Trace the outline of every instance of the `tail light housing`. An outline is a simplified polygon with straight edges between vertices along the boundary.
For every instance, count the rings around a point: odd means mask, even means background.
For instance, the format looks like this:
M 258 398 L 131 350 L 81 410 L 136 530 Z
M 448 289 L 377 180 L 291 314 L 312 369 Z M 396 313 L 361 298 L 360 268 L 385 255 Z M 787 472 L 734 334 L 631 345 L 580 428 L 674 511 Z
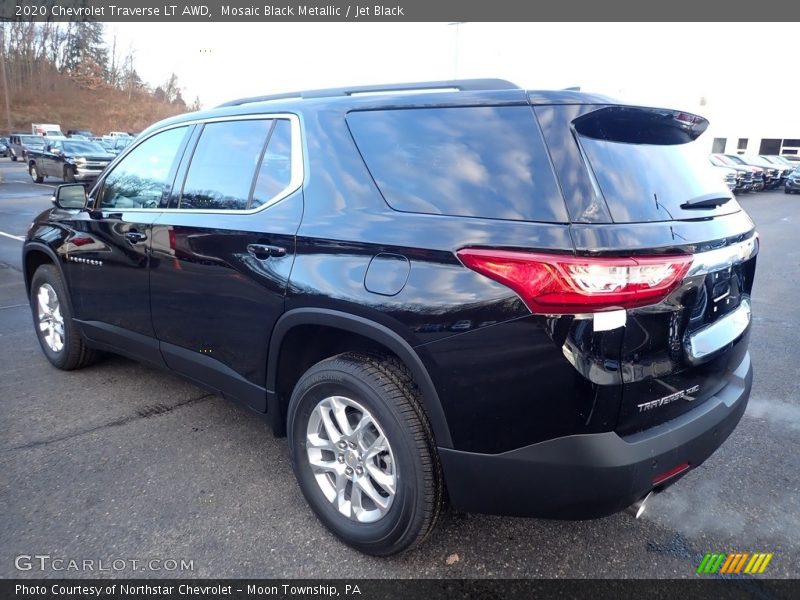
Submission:
M 691 255 L 618 257 L 588 257 L 477 248 L 465 248 L 457 252 L 457 256 L 465 266 L 514 290 L 533 313 L 556 314 L 590 313 L 619 308 L 632 308 L 655 304 L 662 300 L 680 284 L 690 267 L 693 259 Z

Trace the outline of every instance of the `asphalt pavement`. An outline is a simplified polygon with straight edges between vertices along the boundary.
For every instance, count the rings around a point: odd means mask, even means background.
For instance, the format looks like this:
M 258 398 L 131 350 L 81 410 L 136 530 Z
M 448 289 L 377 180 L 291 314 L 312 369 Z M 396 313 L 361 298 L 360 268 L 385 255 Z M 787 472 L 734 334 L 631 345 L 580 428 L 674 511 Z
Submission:
M 762 239 L 753 302 L 755 318 L 750 346 L 756 377 L 748 411 L 728 441 L 704 464 L 653 500 L 640 520 L 621 514 L 593 521 L 563 522 L 445 512 L 434 535 L 418 550 L 390 559 L 369 558 L 343 545 L 321 526 L 305 503 L 292 474 L 285 440 L 274 438 L 264 419 L 170 374 L 113 356 L 88 369 L 66 373 L 49 366 L 35 337 L 20 268 L 21 241 L 33 216 L 48 207 L 55 179 L 33 185 L 21 164 L 0 160 L 0 340 L 0 577 L 59 577 L 134 576 L 383 578 L 456 577 L 692 577 L 705 552 L 773 552 L 767 573 L 774 577 L 800 577 L 800 413 L 799 396 L 800 264 L 800 196 L 773 192 L 743 195 L 739 200 L 756 222 Z M 94 560 L 93 570 L 70 570 L 70 561 Z M 38 553 L 50 559 L 25 559 Z

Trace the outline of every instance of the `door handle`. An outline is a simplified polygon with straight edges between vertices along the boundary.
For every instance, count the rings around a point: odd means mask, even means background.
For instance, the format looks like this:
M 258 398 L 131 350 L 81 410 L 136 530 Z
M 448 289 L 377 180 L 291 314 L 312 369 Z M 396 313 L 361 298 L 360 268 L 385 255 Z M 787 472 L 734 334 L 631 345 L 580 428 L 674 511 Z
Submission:
M 135 230 L 131 230 L 124 234 L 126 239 L 133 243 L 137 243 L 143 241 L 147 239 L 147 235 Z
M 247 252 L 261 260 L 270 258 L 271 257 L 281 257 L 286 255 L 286 249 L 278 246 L 261 244 L 249 244 L 247 247 Z

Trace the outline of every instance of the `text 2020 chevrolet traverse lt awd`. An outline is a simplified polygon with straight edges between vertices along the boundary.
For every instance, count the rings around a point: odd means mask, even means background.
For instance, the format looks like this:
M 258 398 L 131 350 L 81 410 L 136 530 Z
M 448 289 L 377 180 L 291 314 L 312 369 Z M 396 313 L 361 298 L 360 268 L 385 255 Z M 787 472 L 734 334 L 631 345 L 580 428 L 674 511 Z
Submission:
M 79 185 L 60 186 L 52 208 L 35 218 L 24 245 L 24 269 L 38 339 L 47 358 L 61 370 L 86 366 L 100 349 L 172 370 L 266 415 L 277 435 L 287 434 L 298 484 L 317 516 L 343 541 L 369 554 L 388 555 L 409 548 L 430 534 L 445 499 L 464 511 L 558 518 L 591 518 L 612 514 L 673 483 L 707 458 L 730 434 L 744 412 L 753 379 L 748 347 L 752 287 L 758 243 L 753 223 L 695 146 L 708 121 L 684 112 L 622 105 L 610 99 L 571 91 L 531 92 L 498 80 L 474 80 L 321 91 L 237 100 L 212 110 L 170 118 L 144 131 L 105 171 L 88 194 Z

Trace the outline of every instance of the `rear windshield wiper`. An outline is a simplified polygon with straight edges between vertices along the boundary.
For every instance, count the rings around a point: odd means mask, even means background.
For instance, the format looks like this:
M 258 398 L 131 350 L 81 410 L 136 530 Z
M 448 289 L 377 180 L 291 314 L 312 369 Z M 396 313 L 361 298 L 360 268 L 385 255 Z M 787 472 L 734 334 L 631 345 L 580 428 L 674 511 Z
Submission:
M 719 206 L 726 203 L 732 199 L 730 196 L 721 196 L 716 193 L 711 193 L 696 197 L 680 205 L 680 208 L 685 209 L 690 209 L 711 208 Z

